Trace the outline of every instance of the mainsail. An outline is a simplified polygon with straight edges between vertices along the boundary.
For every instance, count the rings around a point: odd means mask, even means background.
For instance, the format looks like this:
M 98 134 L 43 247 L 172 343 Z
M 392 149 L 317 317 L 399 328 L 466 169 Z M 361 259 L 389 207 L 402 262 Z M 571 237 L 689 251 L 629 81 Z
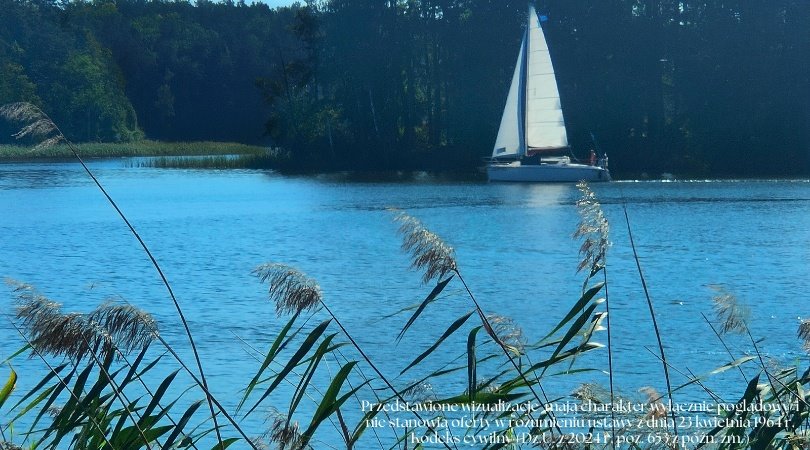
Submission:
M 528 153 L 560 149 L 568 146 L 566 130 L 555 75 L 546 41 L 534 8 L 530 6 L 528 28 L 524 35 L 492 156 L 497 158 L 510 157 L 520 157 Z
M 521 156 L 525 154 L 524 124 L 524 89 L 521 80 L 525 71 L 525 61 L 526 39 L 524 35 L 514 72 L 505 107 L 503 113 L 492 157 Z

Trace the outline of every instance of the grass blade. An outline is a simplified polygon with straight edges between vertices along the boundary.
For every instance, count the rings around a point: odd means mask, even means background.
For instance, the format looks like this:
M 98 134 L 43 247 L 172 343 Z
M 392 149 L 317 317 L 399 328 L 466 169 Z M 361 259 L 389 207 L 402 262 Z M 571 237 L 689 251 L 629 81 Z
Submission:
M 349 446 L 353 447 L 354 445 L 368 427 L 369 423 L 374 417 L 381 412 L 381 409 L 373 408 L 366 413 L 358 423 L 355 429 L 352 434 L 351 438 L 349 442 Z
M 593 303 L 586 308 L 585 310 L 572 325 L 559 343 L 549 359 L 554 359 L 563 349 L 583 328 L 590 318 L 592 313 L 598 305 L 598 303 Z
M 17 373 L 12 368 L 7 381 L 4 386 L 0 392 L 0 407 L 2 407 L 14 389 L 16 385 L 17 378 Z
M 395 341 L 400 341 L 404 334 L 422 313 L 428 304 L 432 303 L 436 298 L 444 289 L 451 280 L 453 279 L 454 275 L 452 275 L 444 280 L 439 282 L 420 305 L 397 336 Z
M 336 333 L 328 336 L 323 340 L 311 358 L 310 363 L 297 387 L 290 405 L 288 417 L 292 416 L 303 397 L 306 391 L 306 389 L 324 355 L 332 350 L 329 347 L 332 340 L 336 335 Z
M 202 403 L 202 401 L 197 401 L 190 406 L 178 422 L 169 436 L 162 447 L 163 450 L 169 450 L 182 432 L 183 429 L 188 422 Z
M 31 348 L 30 344 L 26 344 L 21 348 L 1 362 L 0 361 L 0 365 L 6 364 L 14 358 L 24 353 L 30 349 L 32 349 Z
M 335 376 L 326 392 L 314 415 L 310 424 L 304 433 L 302 433 L 302 439 L 305 444 L 308 443 L 318 426 L 332 414 L 339 409 L 342 404 L 362 387 L 367 383 L 365 382 L 338 398 L 338 395 L 342 386 L 353 368 L 358 362 L 352 361 L 342 367 Z
M 142 415 L 141 423 L 138 425 L 145 425 L 143 422 L 145 419 L 152 415 L 152 412 L 158 407 L 160 401 L 163 397 L 180 370 L 176 370 L 166 377 L 155 392 L 152 397 L 152 399 L 144 411 Z
M 476 348 L 476 334 L 482 329 L 482 325 L 472 329 L 468 335 L 467 346 L 467 358 L 468 380 L 468 392 L 470 397 L 470 401 L 475 398 L 477 383 L 477 371 Z
M 252 413 L 272 392 L 299 363 L 325 331 L 328 326 L 331 322 L 331 318 L 318 325 L 308 336 L 296 352 L 290 359 L 282 370 L 276 376 L 270 386 L 256 403 L 246 414 L 246 416 Z
M 259 370 L 248 385 L 242 399 L 237 407 L 237 412 L 241 409 L 250 394 L 259 383 L 261 377 L 279 351 L 286 336 L 296 320 L 299 314 L 295 313 L 283 328 L 274 341 Z
M 212 447 L 212 450 L 224 450 L 231 446 L 235 442 L 239 441 L 239 438 L 227 438 L 223 440 L 221 446 L 219 443 Z
M 453 322 L 438 340 L 428 349 L 420 355 L 404 369 L 400 372 L 400 376 L 409 369 L 417 364 L 436 350 L 445 339 L 451 335 L 466 322 L 475 311 L 470 311 L 470 312 Z
M 554 329 L 545 336 L 541 341 L 544 341 L 557 332 L 571 320 L 581 312 L 603 287 L 605 283 L 599 283 L 588 289 L 574 305 L 564 318 L 556 325 Z
M 20 405 L 37 392 L 54 377 L 66 367 L 68 367 L 66 363 L 55 368 L 43 377 L 37 384 L 34 388 L 33 388 L 10 409 L 16 410 Z M 51 385 L 50 389 L 54 389 L 56 387 Z M 30 409 L 30 404 L 27 408 L 27 410 Z M 15 420 L 19 418 L 19 416 L 15 418 Z

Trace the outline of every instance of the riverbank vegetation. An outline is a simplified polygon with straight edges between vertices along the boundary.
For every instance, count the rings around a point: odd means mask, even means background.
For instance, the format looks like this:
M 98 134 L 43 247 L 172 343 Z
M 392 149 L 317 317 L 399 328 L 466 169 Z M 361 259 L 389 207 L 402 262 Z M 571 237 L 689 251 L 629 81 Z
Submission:
M 166 2 L 133 0 L 78 2 L 0 0 L 0 104 L 25 100 L 49 110 L 72 141 L 130 142 L 146 137 L 164 141 L 228 141 L 284 147 L 297 167 L 323 170 L 438 169 L 473 167 L 491 151 L 525 21 L 526 1 L 432 1 L 391 2 L 319 0 L 271 10 L 265 3 L 189 1 Z M 614 174 L 658 176 L 662 172 L 708 176 L 793 176 L 810 174 L 810 27 L 810 2 L 794 0 L 759 2 L 596 0 L 579 1 L 543 0 L 537 2 L 554 61 L 574 154 L 583 158 L 592 147 L 610 154 Z M 0 140 L 8 139 L 10 129 L 0 124 Z
M 79 154 L 84 157 L 122 157 L 145 156 L 193 156 L 216 155 L 244 155 L 259 156 L 269 154 L 268 149 L 261 147 L 229 142 L 161 142 L 145 140 L 135 142 L 123 143 L 85 143 L 76 145 Z M 17 160 L 35 158 L 73 158 L 70 148 L 66 145 L 28 147 L 16 145 L 0 145 L 0 160 Z

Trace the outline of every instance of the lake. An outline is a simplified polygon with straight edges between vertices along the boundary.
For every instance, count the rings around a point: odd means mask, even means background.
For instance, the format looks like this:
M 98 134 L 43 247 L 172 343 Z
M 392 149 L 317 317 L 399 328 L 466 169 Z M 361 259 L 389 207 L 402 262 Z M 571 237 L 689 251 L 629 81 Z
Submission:
M 402 253 L 391 207 L 413 214 L 455 248 L 461 273 L 486 311 L 511 318 L 531 343 L 546 335 L 579 297 L 584 274 L 577 273 L 579 243 L 571 237 L 579 220 L 575 204 L 579 193 L 574 185 L 491 184 L 418 175 L 403 181 L 354 181 L 349 175 L 287 176 L 261 171 L 172 170 L 134 167 L 126 158 L 91 162 L 92 169 L 141 234 L 166 273 L 190 323 L 214 392 L 231 408 L 259 365 L 252 347 L 265 352 L 285 321 L 277 318 L 264 286 L 250 272 L 262 262 L 291 264 L 318 280 L 330 307 L 385 372 L 393 377 L 471 306 L 456 281 L 398 345 L 394 341 L 408 314 L 386 317 L 423 299 L 430 290 L 409 267 L 409 257 Z M 701 315 L 713 318 L 712 297 L 726 291 L 750 308 L 749 326 L 762 352 L 782 364 L 808 363 L 796 333 L 800 320 L 810 315 L 805 293 L 810 273 L 810 184 L 807 180 L 769 181 L 618 182 L 592 185 L 610 223 L 612 244 L 607 257 L 617 387 L 632 397 L 645 385 L 666 391 L 647 305 L 629 243 L 623 207 L 627 212 L 671 366 L 701 375 L 731 360 Z M 153 267 L 123 223 L 77 164 L 48 162 L 0 163 L 0 275 L 36 286 L 45 295 L 64 304 L 65 311 L 88 311 L 106 298 L 120 298 L 153 313 L 163 336 L 188 357 L 188 346 L 177 316 Z M 605 373 L 589 372 L 572 377 L 556 377 L 544 385 L 552 397 L 569 395 L 582 381 L 607 386 Z M 736 401 L 745 386 L 739 373 L 728 371 L 705 382 L 727 401 Z M 44 372 L 39 361 L 17 358 L 13 365 L 20 375 L 17 393 L 27 391 Z M 5 359 L 23 344 L 5 316 L 0 321 L 0 358 Z M 445 343 L 445 356 L 465 353 L 466 332 Z M 729 342 L 738 357 L 752 352 L 748 338 L 729 336 Z M 706 393 L 693 387 L 677 393 L 678 402 L 700 401 Z M 606 351 L 591 353 L 582 365 L 605 369 Z M 447 382 L 448 396 L 463 392 L 467 373 Z M 11 312 L 13 296 L 8 288 L 3 310 Z M 684 375 L 672 372 L 673 385 L 685 383 Z M 442 364 L 441 355 L 430 355 L 426 364 Z M 247 427 L 259 429 L 263 423 L 251 418 Z M 403 383 L 412 379 L 407 373 L 396 380 Z

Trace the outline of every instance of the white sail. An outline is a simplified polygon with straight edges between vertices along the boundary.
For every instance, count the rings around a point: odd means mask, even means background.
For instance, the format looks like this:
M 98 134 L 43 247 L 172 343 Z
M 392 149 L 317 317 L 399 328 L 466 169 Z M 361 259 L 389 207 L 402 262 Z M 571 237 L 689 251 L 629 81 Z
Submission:
M 522 76 L 523 59 L 525 43 L 525 36 L 524 36 L 509 90 L 493 152 L 492 157 L 505 157 L 525 154 L 525 149 L 522 137 L 521 122 L 523 121 L 520 103 L 522 86 L 521 80 Z
M 557 84 L 547 44 L 536 13 L 533 7 L 530 7 L 528 36 L 529 42 L 527 55 L 525 141 L 528 149 L 555 149 L 568 147 L 567 137 Z

